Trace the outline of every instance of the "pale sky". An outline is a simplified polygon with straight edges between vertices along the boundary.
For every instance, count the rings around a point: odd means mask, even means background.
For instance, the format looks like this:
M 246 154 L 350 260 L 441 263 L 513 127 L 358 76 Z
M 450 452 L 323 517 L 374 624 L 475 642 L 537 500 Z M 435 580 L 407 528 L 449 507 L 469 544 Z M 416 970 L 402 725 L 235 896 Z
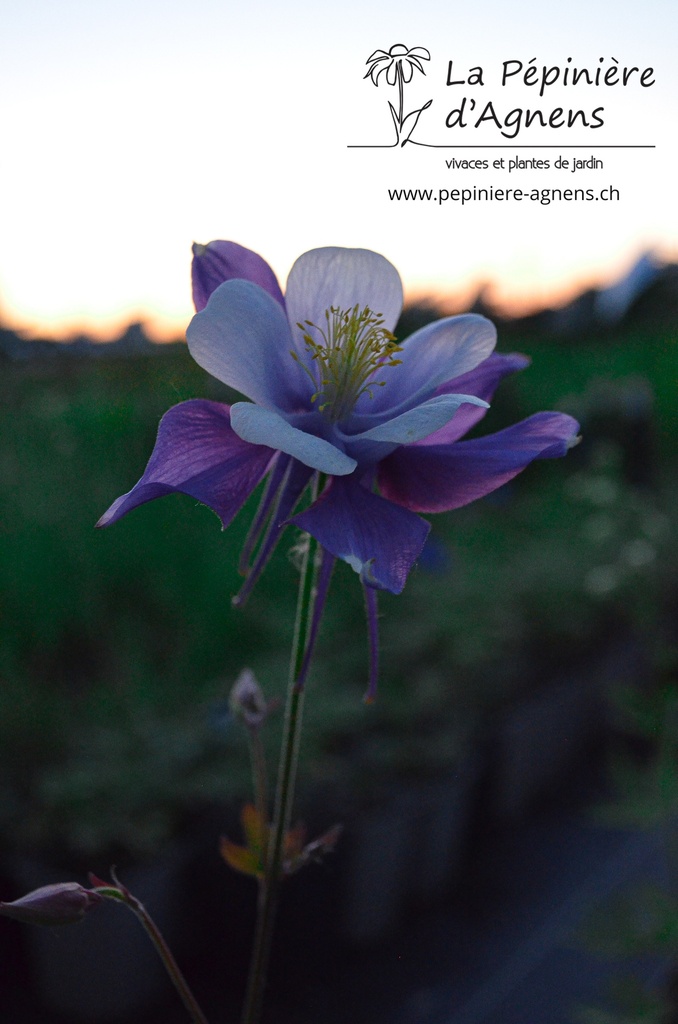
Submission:
M 228 238 L 261 252 L 283 279 L 298 254 L 317 245 L 350 245 L 379 250 L 399 268 L 409 295 L 433 290 L 464 298 L 486 282 L 501 302 L 526 309 L 587 283 L 611 281 L 648 248 L 668 258 L 678 258 L 675 107 L 678 100 L 676 4 L 672 1 L 578 0 L 549 8 L 531 0 L 473 2 L 352 0 L 322 7 L 312 0 L 254 0 L 247 5 L 206 0 L 6 0 L 0 20 L 0 197 L 0 323 L 63 335 L 82 327 L 110 335 L 133 317 L 150 320 L 156 332 L 182 333 L 192 313 L 189 284 L 191 242 Z M 503 108 L 605 107 L 603 128 L 523 132 L 514 143 L 655 144 L 657 149 L 571 151 L 569 156 L 602 158 L 602 170 L 448 171 L 446 158 L 555 158 L 560 151 L 516 149 L 491 126 L 451 135 L 444 116 L 464 94 Z M 428 48 L 432 59 L 405 89 L 405 109 L 434 99 L 419 121 L 414 140 L 505 143 L 507 150 L 449 150 L 420 147 L 353 149 L 351 143 L 389 141 L 393 130 L 387 102 L 397 103 L 397 91 L 382 78 L 378 88 L 363 78 L 369 54 L 397 43 Z M 623 65 L 655 68 L 653 87 L 548 89 L 541 99 L 534 88 L 499 85 L 503 60 L 565 67 L 568 56 L 576 66 Z M 481 187 L 615 187 L 618 203 L 393 202 L 388 188 L 447 189 Z M 487 78 L 481 91 L 444 85 L 449 59 L 458 71 L 481 65 Z

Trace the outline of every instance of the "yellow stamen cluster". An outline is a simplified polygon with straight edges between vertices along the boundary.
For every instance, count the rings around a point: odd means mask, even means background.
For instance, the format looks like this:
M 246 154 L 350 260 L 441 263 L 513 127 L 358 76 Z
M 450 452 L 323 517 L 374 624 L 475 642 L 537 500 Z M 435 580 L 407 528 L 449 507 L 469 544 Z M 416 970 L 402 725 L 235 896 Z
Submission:
M 302 330 L 305 347 L 311 354 L 315 372 L 303 363 L 295 351 L 290 353 L 310 377 L 317 389 L 310 400 L 321 403 L 317 407 L 333 422 L 340 422 L 350 414 L 360 396 L 366 392 L 371 398 L 373 388 L 385 386 L 386 381 L 374 379 L 374 373 L 382 368 L 397 366 L 403 361 L 394 357 L 401 349 L 392 333 L 384 328 L 381 314 L 374 314 L 367 305 L 362 309 L 357 305 L 346 311 L 334 306 L 325 311 L 325 327 L 321 328 L 310 321 L 296 324 Z M 309 327 L 318 333 L 320 340 L 313 339 Z

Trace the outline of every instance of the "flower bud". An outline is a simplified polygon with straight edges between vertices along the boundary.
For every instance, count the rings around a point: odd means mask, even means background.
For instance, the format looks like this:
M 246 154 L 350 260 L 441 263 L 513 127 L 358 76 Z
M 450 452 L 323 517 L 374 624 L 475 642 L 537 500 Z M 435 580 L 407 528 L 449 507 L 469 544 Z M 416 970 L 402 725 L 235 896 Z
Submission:
M 243 669 L 236 680 L 230 693 L 229 702 L 232 713 L 243 722 L 246 727 L 251 730 L 258 730 L 264 723 L 270 711 L 270 707 L 267 702 L 253 672 L 249 669 Z
M 25 923 L 54 926 L 76 923 L 83 919 L 86 912 L 101 901 L 102 897 L 96 892 L 86 889 L 77 883 L 68 882 L 49 885 L 39 888 L 12 902 L 0 902 L 0 914 Z

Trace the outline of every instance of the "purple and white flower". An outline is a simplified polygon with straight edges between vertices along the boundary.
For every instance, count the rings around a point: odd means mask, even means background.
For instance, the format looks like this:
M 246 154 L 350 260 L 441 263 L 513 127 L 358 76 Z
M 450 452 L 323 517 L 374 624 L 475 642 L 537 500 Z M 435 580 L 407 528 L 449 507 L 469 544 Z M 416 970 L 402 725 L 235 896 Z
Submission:
M 496 330 L 486 318 L 474 315 L 447 317 L 420 329 L 399 346 L 392 333 L 402 309 L 402 288 L 398 272 L 382 255 L 363 249 L 321 248 L 303 254 L 291 268 L 284 297 L 272 269 L 260 256 L 232 242 L 219 241 L 194 246 L 193 293 L 197 312 L 187 330 L 188 350 L 202 368 L 249 399 L 230 406 L 197 398 L 172 407 L 161 420 L 154 452 L 139 483 L 113 503 L 96 525 L 108 526 L 139 505 L 172 492 L 182 492 L 214 509 L 225 528 L 260 482 L 268 478 L 242 557 L 246 579 L 238 600 L 245 599 L 288 522 L 315 536 L 323 551 L 312 641 L 315 637 L 335 558 L 343 559 L 360 575 L 367 601 L 372 653 L 369 698 L 376 688 L 376 590 L 400 592 L 424 545 L 430 526 L 418 513 L 449 511 L 486 495 L 522 471 L 534 459 L 563 456 L 576 439 L 578 424 L 569 415 L 541 412 L 497 433 L 466 441 L 459 440 L 484 415 L 496 387 L 504 376 L 528 365 L 524 356 L 494 354 Z M 303 510 L 295 512 L 313 477 L 321 483 L 319 497 Z

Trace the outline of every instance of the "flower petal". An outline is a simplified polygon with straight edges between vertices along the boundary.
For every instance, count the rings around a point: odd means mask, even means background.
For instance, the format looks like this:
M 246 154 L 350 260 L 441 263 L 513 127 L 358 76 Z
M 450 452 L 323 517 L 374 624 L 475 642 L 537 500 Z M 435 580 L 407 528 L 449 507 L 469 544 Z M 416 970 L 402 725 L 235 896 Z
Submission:
M 579 425 L 572 417 L 557 412 L 542 412 L 534 415 L 504 430 L 479 438 L 447 445 L 417 445 L 399 448 L 379 465 L 378 482 L 381 492 L 392 501 L 414 512 L 441 512 L 463 506 L 491 492 L 518 474 L 534 459 L 562 457 L 575 441 Z
M 231 408 L 231 421 L 234 431 L 245 441 L 255 444 L 266 444 L 295 458 L 307 466 L 327 474 L 340 476 L 352 473 L 356 466 L 355 461 L 328 441 L 292 426 L 289 422 L 276 412 L 251 403 L 236 403 Z
M 449 422 L 461 406 L 466 403 L 487 408 L 487 403 L 473 395 L 461 394 L 443 394 L 435 397 L 393 418 L 355 435 L 342 435 L 347 453 L 363 464 L 378 461 L 386 457 L 395 446 L 414 443 L 426 438 Z
M 419 59 L 411 54 L 408 57 L 408 61 L 412 67 L 416 67 L 422 74 L 426 74 L 425 73 L 424 69 Z
M 185 493 L 214 510 L 225 528 L 255 488 L 267 470 L 274 453 L 270 447 L 252 445 L 242 440 L 231 428 L 228 406 L 204 400 L 191 400 L 172 407 L 160 421 L 155 447 L 143 476 L 131 491 L 117 499 L 97 523 L 98 527 L 108 526 L 141 504 L 174 492 Z
M 398 355 L 401 365 L 388 369 L 387 384 L 374 394 L 374 404 L 363 398 L 359 406 L 359 412 L 377 414 L 430 397 L 440 385 L 456 378 L 472 369 L 489 357 L 496 343 L 496 329 L 490 321 L 481 316 L 470 314 L 445 318 L 427 325 L 406 338 Z
M 385 589 L 397 594 L 403 589 L 407 576 L 423 547 L 430 527 L 425 521 L 361 486 L 355 475 L 348 478 L 333 478 L 324 492 L 312 506 L 290 521 L 314 536 L 327 551 L 351 565 L 366 585 L 381 589 Z
M 409 50 L 407 56 L 411 59 L 415 57 L 420 58 L 427 60 L 431 59 L 430 51 L 424 47 L 416 46 Z
M 370 63 L 377 60 L 382 60 L 385 58 L 390 60 L 390 55 L 385 51 L 381 49 L 376 49 L 370 56 L 365 63 Z
M 300 355 L 307 356 L 302 334 L 295 324 L 309 322 L 322 328 L 325 324 L 325 312 L 334 306 L 347 311 L 357 304 L 360 309 L 366 306 L 383 317 L 386 330 L 393 330 L 401 311 L 403 299 L 400 277 L 394 266 L 381 255 L 369 250 L 328 247 L 310 251 L 299 257 L 290 271 L 286 291 L 286 305 L 295 346 Z
M 409 83 L 411 81 L 413 74 L 413 70 L 412 63 L 407 60 L 402 60 L 398 62 L 400 66 L 402 76 L 405 83 Z
M 504 376 L 523 369 L 529 365 L 530 359 L 517 353 L 509 354 L 493 353 L 490 357 L 473 370 L 440 386 L 437 391 L 437 395 L 461 391 L 470 393 L 489 402 Z M 487 407 L 465 403 L 448 423 L 434 434 L 417 443 L 434 444 L 445 444 L 454 442 L 467 433 L 485 414 Z
M 187 330 L 187 340 L 191 355 L 199 365 L 214 377 L 267 408 L 277 408 L 292 411 L 308 401 L 312 385 L 302 368 L 290 355 L 292 344 L 285 314 L 279 303 L 260 287 L 248 281 L 238 279 L 223 283 L 212 293 L 205 308 L 194 316 Z
M 371 73 L 371 78 L 376 87 L 379 85 L 379 78 L 385 70 L 386 71 L 389 65 L 388 63 L 382 63 L 380 67 L 375 63 Z
M 245 279 L 257 284 L 266 291 L 284 308 L 284 298 L 275 274 L 272 269 L 263 258 L 253 251 L 233 242 L 220 240 L 214 240 L 205 245 L 197 243 L 193 243 L 192 280 L 193 301 L 197 312 L 203 309 L 212 293 L 220 284 L 233 279 Z

